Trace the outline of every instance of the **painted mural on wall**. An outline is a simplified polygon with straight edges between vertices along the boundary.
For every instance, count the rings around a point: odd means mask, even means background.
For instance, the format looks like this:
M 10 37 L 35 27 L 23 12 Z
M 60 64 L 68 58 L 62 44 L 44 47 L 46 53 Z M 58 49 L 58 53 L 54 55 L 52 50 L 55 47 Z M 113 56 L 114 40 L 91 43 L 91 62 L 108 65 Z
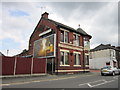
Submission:
M 34 57 L 55 57 L 55 40 L 56 42 L 55 37 L 56 39 L 55 34 L 52 35 L 48 36 L 44 38 L 38 40 L 34 42 Z

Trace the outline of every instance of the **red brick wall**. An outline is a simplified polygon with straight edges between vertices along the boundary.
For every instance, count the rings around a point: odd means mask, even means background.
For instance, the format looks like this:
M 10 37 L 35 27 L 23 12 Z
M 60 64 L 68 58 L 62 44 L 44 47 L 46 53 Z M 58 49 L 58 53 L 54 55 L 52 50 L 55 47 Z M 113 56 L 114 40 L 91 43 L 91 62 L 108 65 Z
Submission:
M 58 47 L 57 52 L 57 57 L 58 65 L 56 65 L 56 71 L 57 69 L 60 70 L 83 70 L 83 51 L 78 50 L 68 49 L 66 47 L 62 48 L 64 47 Z M 60 66 L 60 49 L 69 50 L 69 64 L 71 66 Z M 81 60 L 80 58 L 81 62 L 80 60 L 81 64 L 81 67 L 75 67 L 74 64 L 74 56 L 73 51 L 76 51 L 81 53 Z M 69 32 L 69 43 L 72 42 L 71 45 L 73 42 L 73 32 Z M 80 46 L 83 46 L 83 36 L 80 36 Z M 58 43 L 56 44 L 60 43 L 60 37 L 58 39 Z M 60 30 L 58 32 L 58 36 L 60 36 Z M 72 54 L 71 56 L 70 54 L 71 52 Z M 67 45 L 67 44 L 66 43 L 66 45 Z M 81 49 L 82 49 L 82 48 L 81 47 Z M 87 51 L 86 50 L 86 52 L 87 52 Z M 86 69 L 87 69 L 87 68 L 86 67 Z
M 40 39 L 39 34 L 43 32 L 46 31 L 47 28 L 46 28 L 46 26 L 54 30 L 56 32 L 57 30 L 56 30 L 57 29 L 55 25 L 47 21 L 47 20 L 43 20 L 42 18 L 39 22 L 38 25 L 36 26 L 36 28 L 31 36 L 29 41 L 29 54 L 33 54 L 33 46 L 34 46 L 34 41 L 35 41 L 37 40 Z M 43 28 L 43 31 L 42 31 L 42 29 L 39 28 Z M 43 25 L 41 26 L 41 25 Z M 42 27 L 42 26 L 44 26 Z M 44 27 L 44 28 L 43 27 Z

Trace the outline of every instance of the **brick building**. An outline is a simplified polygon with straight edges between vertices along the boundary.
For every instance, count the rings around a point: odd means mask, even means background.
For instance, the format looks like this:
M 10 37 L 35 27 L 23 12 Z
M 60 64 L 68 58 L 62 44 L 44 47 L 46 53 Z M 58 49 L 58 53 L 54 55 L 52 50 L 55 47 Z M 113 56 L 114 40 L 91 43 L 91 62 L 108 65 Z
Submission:
M 120 51 L 119 47 L 111 46 L 111 44 L 105 44 L 107 45 L 101 44 L 99 45 L 93 49 L 90 50 L 90 59 L 89 64 L 90 62 L 89 68 L 92 69 L 99 69 L 103 68 L 103 67 L 108 65 L 114 67 L 119 67 L 120 69 L 120 58 L 119 60 L 120 56 Z
M 42 58 L 46 58 L 47 64 L 47 72 L 50 73 L 57 73 L 55 74 L 62 73 L 78 73 L 84 71 L 89 71 L 89 58 L 90 42 L 91 36 L 86 33 L 85 31 L 80 28 L 77 29 L 77 30 L 61 23 L 48 19 L 48 15 L 50 15 L 46 12 L 43 14 L 42 14 L 41 18 L 38 23 L 30 38 L 29 43 L 29 48 L 28 50 L 24 50 L 19 56 L 33 57 Z

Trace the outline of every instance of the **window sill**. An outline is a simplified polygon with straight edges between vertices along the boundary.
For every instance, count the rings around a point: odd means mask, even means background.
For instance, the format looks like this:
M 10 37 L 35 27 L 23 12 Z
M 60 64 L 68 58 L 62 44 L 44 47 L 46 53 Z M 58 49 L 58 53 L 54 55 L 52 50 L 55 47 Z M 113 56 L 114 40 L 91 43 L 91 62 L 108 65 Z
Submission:
M 75 45 L 71 43 L 62 42 L 60 41 L 61 44 L 65 44 L 70 45 L 77 47 L 84 47 L 80 45 Z
M 89 67 L 89 65 L 85 65 L 85 67 Z
M 81 65 L 74 65 L 74 67 L 81 67 Z
M 69 65 L 59 65 L 62 66 L 71 66 Z

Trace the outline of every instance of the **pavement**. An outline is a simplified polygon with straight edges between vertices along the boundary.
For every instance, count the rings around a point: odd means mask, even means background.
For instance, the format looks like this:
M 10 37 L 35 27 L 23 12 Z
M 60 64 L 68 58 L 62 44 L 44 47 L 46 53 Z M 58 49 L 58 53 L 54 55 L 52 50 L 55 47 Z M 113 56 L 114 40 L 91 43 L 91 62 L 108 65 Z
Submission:
M 99 70 L 90 70 L 90 72 L 85 73 L 71 74 L 55 75 L 47 74 L 42 75 L 44 74 L 31 76 L 30 75 L 26 76 L 28 75 L 24 76 L 25 75 L 21 76 L 13 76 L 7 77 L 7 76 L 2 78 L 2 82 L 3 84 L 8 83 L 22 82 L 29 81 L 43 80 L 53 79 L 64 78 L 68 77 L 66 78 L 69 78 L 77 76 L 88 75 L 92 75 L 94 73 L 98 73 L 101 71 Z
M 56 79 L 60 79 L 69 78 L 73 78 L 78 76 L 91 75 L 95 72 L 92 72 L 94 71 L 86 73 L 73 74 L 69 74 L 57 75 L 51 75 L 49 74 L 45 75 L 31 76 L 15 77 L 14 76 L 12 77 L 6 77 L 2 78 L 2 84 L 14 83 L 19 82 L 33 81 L 42 80 L 43 81 Z

